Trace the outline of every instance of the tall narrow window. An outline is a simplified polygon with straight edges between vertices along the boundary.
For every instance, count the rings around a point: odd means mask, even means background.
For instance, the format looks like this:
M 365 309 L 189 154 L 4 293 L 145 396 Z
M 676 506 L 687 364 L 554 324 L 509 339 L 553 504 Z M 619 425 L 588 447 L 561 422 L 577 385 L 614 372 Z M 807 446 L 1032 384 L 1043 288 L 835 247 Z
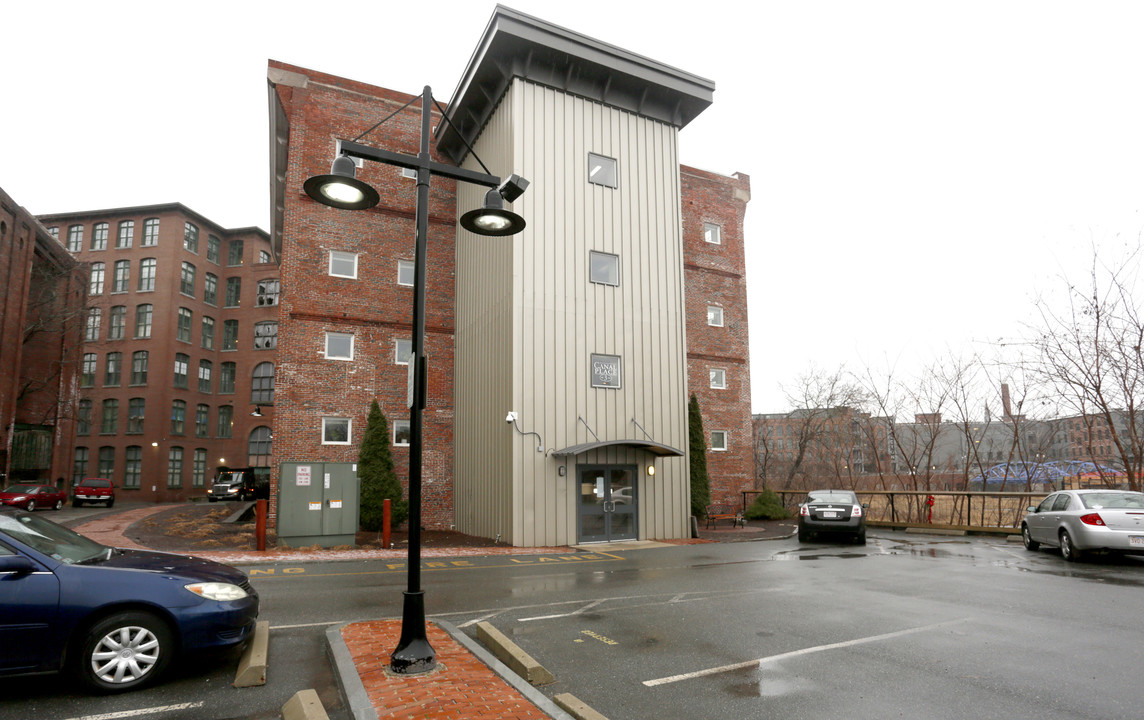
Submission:
M 275 279 L 263 280 L 258 282 L 256 304 L 258 306 L 274 306 L 278 304 L 279 290 L 279 280 Z
M 219 394 L 233 394 L 235 391 L 236 367 L 236 363 L 232 362 L 223 362 L 220 367 L 219 382 Z
M 275 349 L 277 345 L 278 322 L 260 322 L 255 324 L 254 329 L 254 349 L 261 350 Z
M 199 231 L 198 227 L 191 223 L 185 221 L 184 244 L 185 250 L 193 253 L 198 254 L 198 241 Z
M 213 235 L 208 235 L 206 259 L 213 263 L 218 264 L 220 255 L 220 242 L 219 238 Z
M 118 227 L 118 231 L 116 244 L 116 248 L 121 249 L 131 248 L 133 243 L 134 227 L 134 220 L 119 221 Z
M 140 274 L 138 288 L 140 292 L 154 291 L 156 278 L 157 258 L 143 258 L 140 263 Z
M 193 298 L 194 296 L 196 269 L 194 265 L 188 262 L 183 262 L 181 266 L 180 285 L 180 292 Z
M 394 363 L 400 365 L 408 365 L 412 352 L 412 340 L 402 339 L 395 341 L 395 354 Z
M 205 303 L 212 305 L 217 305 L 218 277 L 214 274 L 207 272 L 204 278 L 204 288 L 203 299 Z
M 214 331 L 215 323 L 214 319 L 208 316 L 203 316 L 201 324 L 201 346 L 205 349 L 214 349 Z
M 217 428 L 217 438 L 231 438 L 233 429 L 233 406 L 224 405 L 218 407 Z
M 131 398 L 129 399 L 126 434 L 142 434 L 144 428 L 145 412 L 145 398 Z
M 200 360 L 198 371 L 198 389 L 200 392 L 209 393 L 212 391 L 212 373 L 213 365 L 211 361 L 207 360 Z
M 122 364 L 122 353 L 118 352 L 111 352 L 106 355 L 105 362 L 105 386 L 118 386 L 121 384 Z
M 118 399 L 104 399 L 102 405 L 101 434 L 115 434 L 117 430 L 119 403 Z
M 90 250 L 106 250 L 109 233 L 109 224 L 105 222 L 101 223 L 96 223 L 93 227 L 93 232 Z
M 142 304 L 137 306 L 136 310 L 135 339 L 143 339 L 151 337 L 153 306 L 150 304 Z
M 89 454 L 88 448 L 84 447 L 77 447 L 75 450 L 73 466 L 73 485 L 77 483 L 88 476 Z
M 115 262 L 114 267 L 113 292 L 118 293 L 123 293 L 129 290 L 130 260 L 120 260 Z
M 144 220 L 144 229 L 143 238 L 141 243 L 141 247 L 158 246 L 158 241 L 160 222 L 159 218 L 152 218 Z
M 97 469 L 99 477 L 110 479 L 114 477 L 115 455 L 115 448 L 110 446 L 104 446 L 99 448 L 98 464 Z
M 240 304 L 241 288 L 241 278 L 237 277 L 228 277 L 226 283 L 225 307 L 238 307 Z
M 252 467 L 268 467 L 270 463 L 272 440 L 271 428 L 264 426 L 259 426 L 252 430 L 248 439 L 248 465 Z
M 243 264 L 243 257 L 244 245 L 242 240 L 230 240 L 228 247 L 228 266 L 238 266 Z
M 232 351 L 237 350 L 237 346 L 239 327 L 239 320 L 225 320 L 223 330 L 222 351 Z
M 196 437 L 208 437 L 209 413 L 209 406 L 205 404 L 198 404 L 196 408 L 195 423 L 195 433 Z
M 251 403 L 257 405 L 272 405 L 274 401 L 274 364 L 269 362 L 258 363 L 254 369 L 252 379 Z
M 206 470 L 207 452 L 206 448 L 198 448 L 194 449 L 193 462 L 192 487 L 201 487 L 205 485 Z
M 84 225 L 73 225 L 68 227 L 67 244 L 67 248 L 70 252 L 77 253 L 81 251 L 83 242 L 84 229 Z
M 125 456 L 125 465 L 124 488 L 139 488 L 141 484 L 142 456 L 142 446 L 127 446 Z
M 181 400 L 176 400 L 172 402 L 171 423 L 171 432 L 175 434 L 184 434 L 185 429 L 186 407 L 186 402 Z
M 131 385 L 146 385 L 147 379 L 149 359 L 149 355 L 148 351 L 135 351 L 132 356 L 132 366 Z
M 396 446 L 409 446 L 411 434 L 410 427 L 410 422 L 407 420 L 395 420 L 393 423 L 393 444 Z
M 177 315 L 177 330 L 176 337 L 178 341 L 191 342 L 191 335 L 193 319 L 193 314 L 191 310 L 184 307 L 179 307 Z
M 174 387 L 185 389 L 188 387 L 188 374 L 189 356 L 182 353 L 175 354 L 174 371 Z
M 91 264 L 90 274 L 89 295 L 98 295 L 103 293 L 105 278 L 105 263 L 101 262 Z
M 169 449 L 167 483 L 168 488 L 182 488 L 183 456 L 183 447 L 173 447 Z
M 80 387 L 90 388 L 94 386 L 96 371 L 97 357 L 96 353 L 85 353 L 82 358 L 80 380 Z
M 100 308 L 89 308 L 86 320 L 84 342 L 91 342 L 98 341 L 100 336 L 100 331 L 102 311 Z
M 93 401 L 89 399 L 83 399 L 78 402 L 77 419 L 77 435 L 90 435 L 92 418 Z
M 113 340 L 123 339 L 125 336 L 126 318 L 127 310 L 126 306 L 111 306 L 109 317 L 109 330 L 108 339 Z

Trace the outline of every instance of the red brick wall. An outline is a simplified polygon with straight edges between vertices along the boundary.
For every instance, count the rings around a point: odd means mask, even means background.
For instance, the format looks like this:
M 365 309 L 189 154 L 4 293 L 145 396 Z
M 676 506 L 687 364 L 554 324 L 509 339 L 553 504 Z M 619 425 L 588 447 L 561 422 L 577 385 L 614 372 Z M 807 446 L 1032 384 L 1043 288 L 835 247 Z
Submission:
M 726 501 L 737 503 L 742 499 L 738 491 L 754 487 L 750 393 L 750 374 L 746 286 L 744 216 L 750 192 L 750 178 L 743 174 L 727 177 L 683 166 L 681 171 L 687 323 L 688 388 L 698 399 L 709 446 L 711 432 L 720 430 L 728 433 L 728 450 L 707 452 L 707 463 L 713 502 Z M 723 307 L 724 327 L 709 326 L 707 320 L 708 305 Z M 712 367 L 726 371 L 726 389 L 711 389 L 709 371 Z M 704 222 L 721 226 L 721 244 L 708 243 L 704 236 Z

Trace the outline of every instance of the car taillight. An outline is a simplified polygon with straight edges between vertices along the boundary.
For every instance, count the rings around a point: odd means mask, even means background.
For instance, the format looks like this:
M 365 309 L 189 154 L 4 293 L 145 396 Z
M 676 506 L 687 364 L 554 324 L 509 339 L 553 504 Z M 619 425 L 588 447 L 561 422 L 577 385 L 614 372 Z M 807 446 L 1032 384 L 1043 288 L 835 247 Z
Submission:
M 851 512 L 852 517 L 858 517 L 862 516 L 862 507 L 859 505 L 853 505 L 852 508 L 852 514 Z
M 1085 524 L 1097 526 L 1105 526 L 1105 524 L 1101 517 L 1098 513 L 1092 513 L 1081 516 L 1079 519 Z
M 802 516 L 809 516 L 810 514 L 809 508 L 805 505 L 801 505 L 803 506 L 800 506 L 800 513 L 798 513 Z

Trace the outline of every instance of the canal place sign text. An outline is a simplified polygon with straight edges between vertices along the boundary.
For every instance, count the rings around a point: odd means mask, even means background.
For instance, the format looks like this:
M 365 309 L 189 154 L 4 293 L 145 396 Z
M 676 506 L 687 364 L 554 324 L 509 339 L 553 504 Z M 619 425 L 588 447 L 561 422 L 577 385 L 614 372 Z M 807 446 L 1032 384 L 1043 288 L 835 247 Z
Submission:
M 621 384 L 621 360 L 619 356 L 610 355 L 592 354 L 591 358 L 592 372 L 592 386 L 604 388 L 619 388 Z

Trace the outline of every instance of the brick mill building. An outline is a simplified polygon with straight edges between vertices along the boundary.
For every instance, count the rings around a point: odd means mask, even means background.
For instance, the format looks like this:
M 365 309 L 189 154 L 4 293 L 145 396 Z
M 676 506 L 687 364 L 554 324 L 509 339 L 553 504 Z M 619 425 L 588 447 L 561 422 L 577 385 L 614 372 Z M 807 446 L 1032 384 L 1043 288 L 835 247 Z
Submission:
M 38 216 L 62 252 L 69 253 L 83 266 L 88 301 L 81 309 L 82 350 L 78 362 L 78 389 L 71 405 L 76 427 L 68 477 L 71 481 L 94 476 L 112 478 L 126 500 L 173 501 L 202 498 L 219 467 L 254 467 L 269 475 L 277 340 L 278 266 L 266 232 L 257 228 L 226 229 L 179 203 Z
M 750 189 L 747 175 L 722 176 L 679 165 L 677 134 L 712 101 L 712 82 L 514 11 L 498 6 L 447 108 L 448 123 L 434 107 L 434 160 L 503 176 L 518 172 L 532 183 L 511 208 L 527 220 L 526 230 L 510 238 L 477 237 L 458 227 L 458 216 L 480 205 L 485 188 L 434 177 L 429 206 L 426 333 L 428 404 L 424 414 L 423 524 L 531 546 L 632 538 L 679 538 L 689 535 L 688 397 L 697 394 L 704 416 L 713 499 L 738 499 L 738 490 L 753 487 L 743 220 Z M 366 161 L 356 175 L 378 190 L 382 202 L 365 212 L 328 209 L 303 193 L 305 179 L 327 172 L 342 140 L 357 140 L 395 152 L 418 152 L 420 109 L 408 94 L 273 61 L 270 66 L 272 242 L 282 262 L 273 482 L 284 463 L 356 463 L 370 403 L 376 398 L 387 418 L 399 476 L 406 476 L 408 457 L 407 363 L 411 336 L 415 180 L 399 167 Z

